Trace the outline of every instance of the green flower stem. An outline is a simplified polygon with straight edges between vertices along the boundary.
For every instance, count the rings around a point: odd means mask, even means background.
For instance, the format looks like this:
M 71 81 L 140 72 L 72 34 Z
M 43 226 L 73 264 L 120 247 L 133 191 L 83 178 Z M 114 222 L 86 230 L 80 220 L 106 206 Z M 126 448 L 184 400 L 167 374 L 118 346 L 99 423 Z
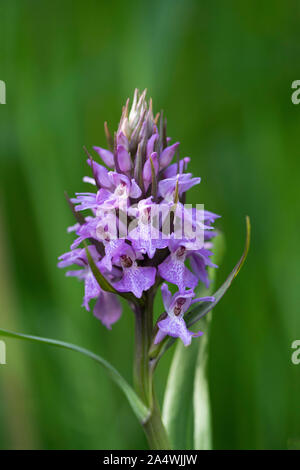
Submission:
M 156 398 L 153 390 L 152 397 L 152 407 L 150 416 L 147 420 L 143 425 L 144 431 L 146 435 L 150 449 L 153 450 L 166 450 L 171 449 L 171 445 L 165 428 L 162 421 L 161 414 Z
M 145 297 L 144 302 L 134 307 L 135 317 L 135 349 L 134 372 L 134 382 L 136 391 L 145 404 L 150 410 L 150 416 L 142 423 L 144 431 L 146 435 L 150 449 L 155 450 L 171 449 L 170 443 L 161 417 L 161 413 L 155 396 L 153 380 L 153 370 L 150 365 L 149 356 L 149 349 L 152 341 L 153 323 L 153 300 L 154 296 L 152 291 L 149 291 Z
M 136 391 L 145 403 L 149 403 L 151 398 L 149 380 L 150 378 L 148 372 L 147 358 L 149 338 L 149 331 L 147 323 L 147 310 L 146 306 L 135 306 L 135 349 L 134 372 L 134 383 Z

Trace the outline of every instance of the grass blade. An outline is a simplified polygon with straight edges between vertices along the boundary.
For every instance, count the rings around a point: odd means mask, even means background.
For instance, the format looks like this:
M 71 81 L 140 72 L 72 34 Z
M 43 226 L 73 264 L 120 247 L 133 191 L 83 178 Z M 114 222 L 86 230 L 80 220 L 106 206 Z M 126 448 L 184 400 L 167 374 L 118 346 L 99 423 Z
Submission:
M 84 348 L 70 343 L 57 340 L 40 337 L 12 332 L 4 329 L 0 329 L 0 337 L 7 337 L 30 341 L 35 342 L 42 343 L 61 348 L 74 351 L 84 355 L 99 363 L 105 370 L 113 381 L 124 393 L 132 409 L 139 420 L 142 423 L 146 421 L 150 412 L 137 395 L 133 389 L 114 367 L 106 360 L 100 356 Z

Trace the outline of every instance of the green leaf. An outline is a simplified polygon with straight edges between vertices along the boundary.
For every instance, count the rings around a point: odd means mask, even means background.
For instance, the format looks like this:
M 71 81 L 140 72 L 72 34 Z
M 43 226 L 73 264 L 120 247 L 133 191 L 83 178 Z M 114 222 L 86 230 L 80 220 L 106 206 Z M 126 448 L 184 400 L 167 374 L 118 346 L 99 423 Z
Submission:
M 110 363 L 100 356 L 86 349 L 73 344 L 57 340 L 23 334 L 12 332 L 4 329 L 0 329 L 0 336 L 2 336 L 14 338 L 46 344 L 78 352 L 92 359 L 101 365 L 106 371 L 110 377 L 124 393 L 132 409 L 139 420 L 142 423 L 146 422 L 150 414 L 150 411 L 141 400 L 133 389 L 128 383 Z
M 165 391 L 162 415 L 163 422 L 167 431 L 171 443 L 172 449 L 193 449 L 193 403 L 191 398 L 193 394 L 194 373 L 196 362 L 198 347 L 197 341 L 192 341 L 192 344 L 186 348 L 181 341 L 178 341 L 173 357 Z
M 210 324 L 211 318 L 210 315 L 200 321 L 205 321 L 206 325 L 206 329 L 205 333 L 199 342 L 198 348 L 198 352 L 194 374 L 193 404 L 194 414 L 194 444 L 193 448 L 196 450 L 210 450 L 212 447 L 211 415 L 209 387 L 207 376 L 208 348 L 210 332 Z

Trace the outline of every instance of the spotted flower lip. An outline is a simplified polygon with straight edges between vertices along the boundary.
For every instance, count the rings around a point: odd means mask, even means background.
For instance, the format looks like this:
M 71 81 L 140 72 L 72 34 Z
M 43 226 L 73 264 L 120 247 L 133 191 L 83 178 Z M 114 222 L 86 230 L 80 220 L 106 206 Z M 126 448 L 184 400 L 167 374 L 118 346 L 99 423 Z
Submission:
M 180 292 L 184 291 L 186 287 L 193 289 L 197 286 L 198 280 L 196 276 L 186 267 L 185 263 L 188 252 L 186 248 L 186 242 L 180 240 L 178 241 L 171 241 L 169 245 L 170 254 L 158 267 L 158 271 L 161 277 L 165 280 L 174 284 L 178 286 Z
M 91 191 L 76 193 L 70 202 L 78 222 L 67 230 L 77 236 L 71 245 L 71 250 L 60 257 L 58 266 L 62 268 L 76 265 L 78 270 L 68 271 L 67 275 L 75 277 L 84 282 L 85 290 L 83 305 L 88 311 L 92 301 L 94 314 L 108 329 L 121 316 L 121 308 L 116 294 L 130 293 L 134 302 L 146 302 L 149 295 L 154 296 L 161 282 L 165 281 L 177 287 L 177 293 L 172 296 L 166 284 L 161 287 L 167 316 L 158 323 L 158 331 L 155 341 L 159 342 L 166 335 L 178 337 L 187 345 L 196 334 L 188 331 L 183 318 L 190 305 L 197 301 L 212 301 L 210 297 L 195 299 L 194 290 L 200 282 L 209 287 L 208 268 L 217 267 L 211 260 L 212 239 L 216 234 L 213 224 L 219 216 L 200 207 L 188 207 L 185 203 L 186 193 L 202 180 L 187 171 L 190 157 L 179 158 L 180 144 L 167 137 L 166 120 L 158 114 L 154 117 L 152 103 L 146 101 L 146 90 L 141 93 L 135 90 L 131 108 L 128 99 L 123 109 L 118 128 L 112 139 L 106 124 L 105 129 L 109 149 L 93 146 L 93 156 L 87 152 L 89 157 L 87 161 L 90 173 L 82 179 L 90 185 Z M 89 265 L 82 243 L 89 245 L 90 254 L 100 274 L 111 287 L 109 292 L 104 291 L 99 285 Z M 182 229 L 187 222 L 189 231 Z
M 118 252 L 118 263 L 122 266 L 123 274 L 121 280 L 115 283 L 114 287 L 121 292 L 132 292 L 137 298 L 141 298 L 143 291 L 146 291 L 155 284 L 156 270 L 154 267 L 146 267 L 138 266 L 137 261 L 137 256 L 133 249 L 128 245 L 124 244 L 122 248 Z
M 200 298 L 194 299 L 195 294 L 192 289 L 184 292 L 177 292 L 173 297 L 166 283 L 164 283 L 161 288 L 163 301 L 167 316 L 163 319 L 159 321 L 157 325 L 159 329 L 155 338 L 154 343 L 157 344 L 163 340 L 166 335 L 180 338 L 186 347 L 190 344 L 193 337 L 197 337 L 203 334 L 201 331 L 194 333 L 188 330 L 183 317 L 185 313 L 192 303 L 201 302 L 211 302 L 215 300 L 214 297 L 209 296 Z

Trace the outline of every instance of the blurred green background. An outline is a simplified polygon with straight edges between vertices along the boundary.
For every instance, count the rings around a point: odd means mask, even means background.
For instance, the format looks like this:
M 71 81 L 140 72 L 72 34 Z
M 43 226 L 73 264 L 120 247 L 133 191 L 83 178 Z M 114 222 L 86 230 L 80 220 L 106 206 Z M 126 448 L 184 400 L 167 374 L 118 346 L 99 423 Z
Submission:
M 0 327 L 70 341 L 89 348 L 109 359 L 130 381 L 133 346 L 133 317 L 127 309 L 110 333 L 81 306 L 83 286 L 56 268 L 57 256 L 67 250 L 72 240 L 65 228 L 74 222 L 63 196 L 64 189 L 71 193 L 86 189 L 81 177 L 87 173 L 83 146 L 105 145 L 103 123 L 106 119 L 113 130 L 117 126 L 122 106 L 135 87 L 148 88 L 156 112 L 163 108 L 168 118 L 169 135 L 181 142 L 181 155 L 192 156 L 191 171 L 202 178 L 201 186 L 191 191 L 189 202 L 205 203 L 206 208 L 223 215 L 216 225 L 225 233 L 227 249 L 224 261 L 218 272 L 218 284 L 224 280 L 241 254 L 245 235 L 245 214 L 251 217 L 253 231 L 251 249 L 247 262 L 228 293 L 215 310 L 210 348 L 209 370 L 213 416 L 214 447 L 220 449 L 269 448 L 300 448 L 300 367 L 291 363 L 291 342 L 300 338 L 299 291 L 299 189 L 300 108 L 291 103 L 291 82 L 300 78 L 299 2 L 264 1 L 260 2 L 175 0 L 151 1 L 0 1 L 0 78 L 7 84 L 7 105 L 0 105 L 1 163 L 0 222 Z M 0 367 L 0 448 L 90 449 L 95 448 L 145 448 L 146 441 L 125 399 L 97 365 L 70 352 L 7 340 L 7 365 Z M 172 354 L 170 350 L 158 369 L 157 384 L 161 395 Z

